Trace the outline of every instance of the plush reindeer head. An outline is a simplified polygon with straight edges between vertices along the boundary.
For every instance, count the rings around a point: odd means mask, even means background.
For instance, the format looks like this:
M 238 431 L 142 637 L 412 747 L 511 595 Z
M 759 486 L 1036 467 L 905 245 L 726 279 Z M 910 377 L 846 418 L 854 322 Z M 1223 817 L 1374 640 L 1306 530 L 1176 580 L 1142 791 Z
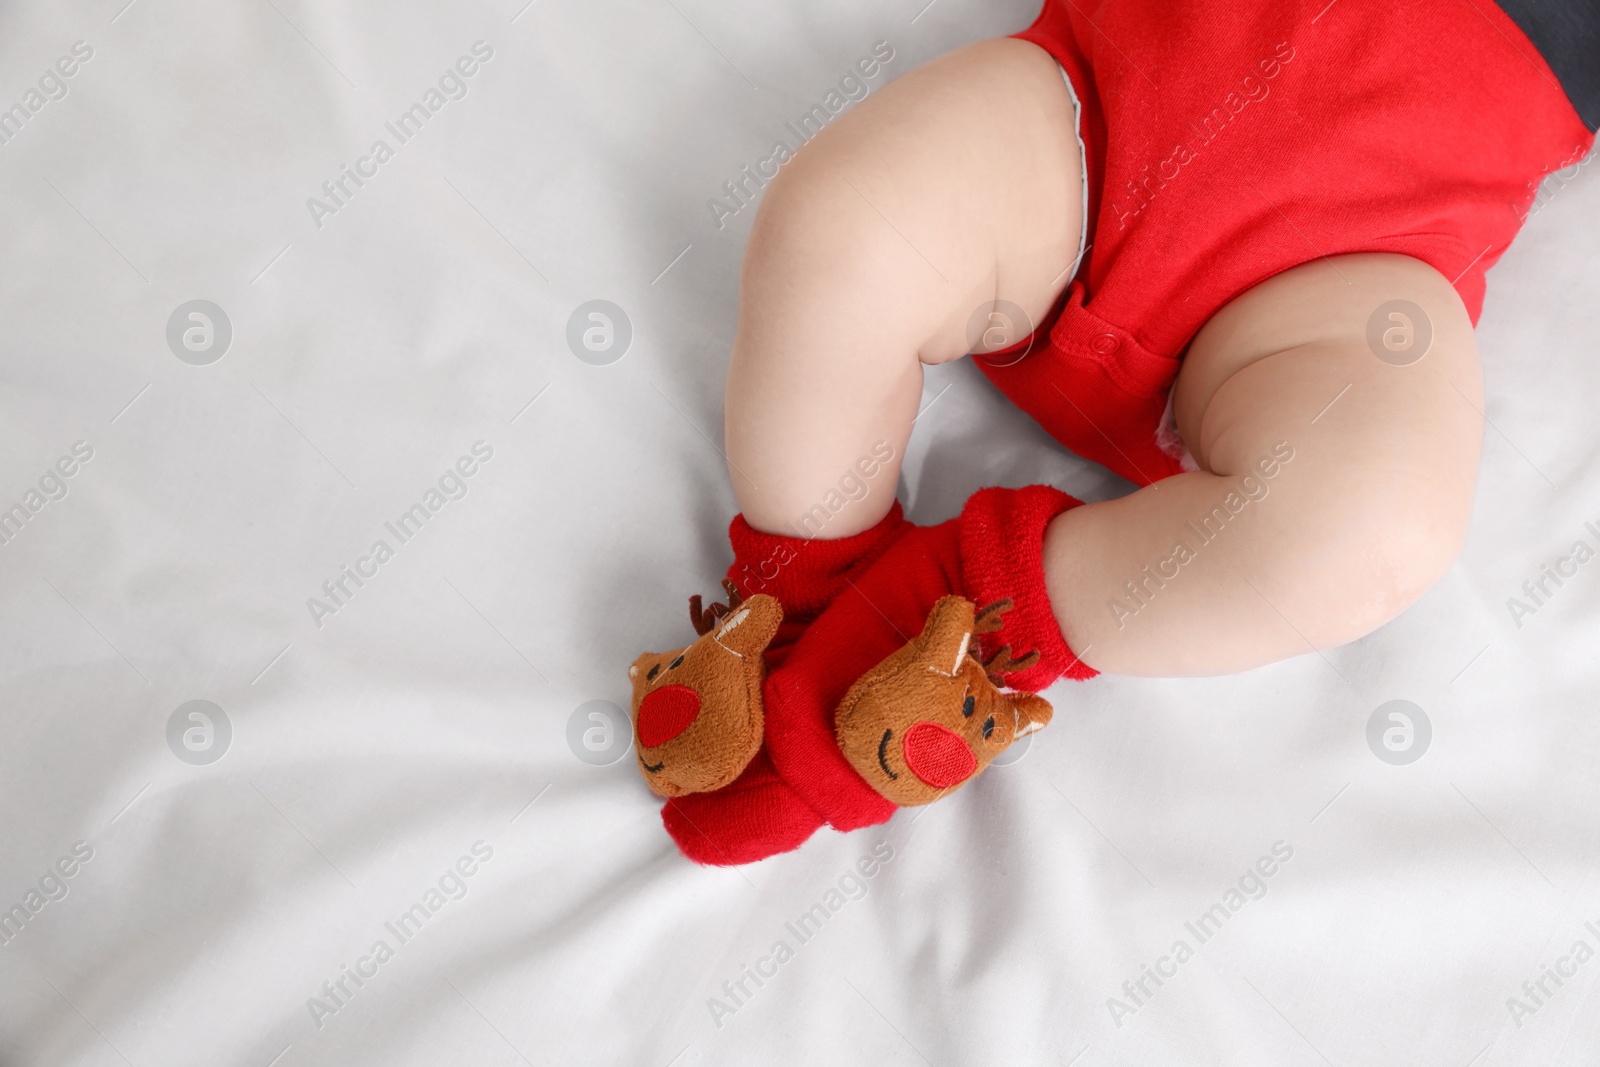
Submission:
M 985 769 L 1012 741 L 1049 723 L 1053 710 L 1048 702 L 1033 694 L 1002 691 L 998 683 L 1005 672 L 1026 668 L 1037 660 L 1037 652 L 1012 661 L 1008 645 L 983 662 L 972 647 L 972 635 L 999 629 L 998 616 L 1012 605 L 1004 600 L 977 612 L 971 602 L 953 595 L 937 601 L 920 636 L 891 655 L 854 683 L 837 709 L 836 730 L 840 748 L 857 772 L 882 796 L 901 806 L 926 804 L 957 789 Z
M 763 734 L 762 684 L 765 676 L 764 652 L 782 621 L 782 609 L 772 596 L 759 595 L 742 602 L 732 582 L 725 582 L 730 605 L 714 604 L 703 613 L 698 595 L 690 599 L 690 615 L 700 639 L 689 647 L 662 653 L 644 653 L 628 668 L 633 687 L 632 710 L 637 761 L 650 789 L 663 798 L 716 789 L 735 780 L 760 748 Z

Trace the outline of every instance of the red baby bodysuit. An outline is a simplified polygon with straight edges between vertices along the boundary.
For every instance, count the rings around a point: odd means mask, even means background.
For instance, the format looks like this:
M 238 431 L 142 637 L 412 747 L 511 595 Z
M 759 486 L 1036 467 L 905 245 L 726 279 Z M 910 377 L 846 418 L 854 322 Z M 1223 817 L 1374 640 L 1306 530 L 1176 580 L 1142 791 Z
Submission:
M 1594 140 L 1552 70 L 1515 21 L 1489 0 L 1280 0 L 1262 4 L 1231 0 L 1047 0 L 1040 16 L 1020 37 L 1047 49 L 1065 69 L 1079 98 L 1089 189 L 1089 253 L 1050 321 L 1029 342 L 978 360 L 988 378 L 1062 444 L 1141 485 L 1180 471 L 1178 456 L 1158 445 L 1158 435 L 1181 356 L 1195 333 L 1228 301 L 1282 270 L 1322 257 L 1359 252 L 1394 252 L 1416 257 L 1451 279 L 1475 323 L 1482 307 L 1485 274 L 1517 233 L 1543 176 L 1584 156 Z

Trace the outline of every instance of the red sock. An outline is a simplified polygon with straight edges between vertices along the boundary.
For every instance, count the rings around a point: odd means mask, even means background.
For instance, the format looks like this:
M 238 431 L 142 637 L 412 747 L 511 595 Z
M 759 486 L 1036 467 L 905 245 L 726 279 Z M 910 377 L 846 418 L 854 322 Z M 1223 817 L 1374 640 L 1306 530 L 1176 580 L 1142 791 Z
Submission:
M 1006 678 L 1012 688 L 1038 692 L 1060 677 L 1089 678 L 1096 673 L 1073 654 L 1060 633 L 1045 590 L 1042 561 L 1044 527 L 1054 516 L 1080 502 L 1054 489 L 1036 485 L 1019 490 L 985 489 L 971 496 L 959 517 L 937 526 L 918 527 L 902 521 L 873 541 L 871 562 L 830 569 L 834 600 L 785 651 L 764 686 L 766 735 L 763 752 L 740 779 L 722 790 L 673 798 L 663 810 L 663 819 L 684 854 L 698 862 L 720 865 L 749 862 L 797 847 L 825 822 L 844 832 L 887 820 L 896 808 L 855 773 L 839 750 L 834 731 L 834 709 L 856 679 L 919 633 L 933 604 L 943 595 L 962 595 L 982 606 L 1008 597 L 1015 603 L 999 632 L 978 637 L 987 651 L 1008 643 L 1017 657 L 1038 650 L 1039 662 Z
M 781 664 L 788 648 L 850 581 L 855 580 L 912 525 L 904 519 L 902 507 L 896 500 L 888 514 L 872 528 L 841 540 L 812 540 L 757 531 L 740 514 L 731 521 L 729 535 L 735 558 L 726 575 L 746 598 L 763 593 L 774 596 L 783 608 L 784 621 L 766 653 L 770 668 Z
M 779 667 L 804 631 L 852 581 L 859 580 L 873 563 L 913 526 L 904 519 L 902 507 L 896 500 L 887 516 L 872 528 L 841 540 L 812 540 L 757 531 L 740 514 L 730 523 L 729 536 L 735 558 L 726 575 L 745 598 L 764 593 L 776 597 L 784 611 L 784 620 L 765 654 L 770 670 Z M 689 794 L 668 800 L 661 811 L 664 824 L 685 855 L 699 863 L 725 866 L 746 863 L 798 847 L 826 821 L 776 774 L 764 746 L 737 780 L 715 793 Z

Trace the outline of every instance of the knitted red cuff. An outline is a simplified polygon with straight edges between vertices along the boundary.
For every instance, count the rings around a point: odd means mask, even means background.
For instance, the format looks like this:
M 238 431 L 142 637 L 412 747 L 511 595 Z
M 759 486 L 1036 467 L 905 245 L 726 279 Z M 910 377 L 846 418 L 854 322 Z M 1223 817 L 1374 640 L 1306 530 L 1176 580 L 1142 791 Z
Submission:
M 1006 684 L 1015 689 L 1038 693 L 1061 677 L 1082 681 L 1098 673 L 1078 658 L 1066 644 L 1051 606 L 1044 577 L 1043 538 L 1047 524 L 1059 514 L 1083 502 L 1051 487 L 1035 485 L 1016 490 L 987 487 L 970 497 L 960 517 L 960 547 L 967 596 L 980 606 L 1008 597 L 1016 606 L 1004 616 L 1003 630 L 999 637 L 1020 656 L 1037 649 L 1041 657 L 1034 666 L 1008 675 Z
M 850 537 L 828 540 L 808 539 L 759 531 L 750 526 L 741 513 L 730 523 L 729 536 L 735 558 L 726 575 L 745 597 L 763 593 L 775 596 L 783 608 L 786 622 L 807 622 L 825 609 L 848 583 L 879 558 L 909 528 L 900 503 L 895 500 L 888 514 L 876 525 Z

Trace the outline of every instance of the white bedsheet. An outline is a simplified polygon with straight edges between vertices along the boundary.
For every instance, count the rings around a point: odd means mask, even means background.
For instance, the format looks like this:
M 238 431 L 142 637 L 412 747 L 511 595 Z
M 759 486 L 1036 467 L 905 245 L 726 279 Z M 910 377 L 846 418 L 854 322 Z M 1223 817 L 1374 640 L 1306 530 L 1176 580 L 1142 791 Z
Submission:
M 1581 1064 L 1600 1057 L 1597 987 L 1600 911 L 1596 696 L 1600 563 L 1584 563 L 1533 613 L 1514 620 L 1506 601 L 1600 527 L 1594 400 L 1600 393 L 1600 178 L 1586 166 L 1556 189 L 1494 272 L 1480 333 L 1488 384 L 1481 491 L 1465 558 L 1413 611 L 1362 642 L 1238 677 L 1196 681 L 1105 680 L 1051 691 L 1059 714 L 1024 755 L 947 802 L 741 870 L 698 869 L 677 856 L 630 761 L 591 767 L 568 749 L 568 718 L 588 700 L 627 704 L 625 665 L 641 650 L 686 642 L 685 596 L 715 591 L 734 503 L 719 454 L 720 394 L 749 207 L 734 212 L 722 185 L 758 163 L 880 41 L 894 51 L 873 87 L 960 43 L 1025 27 L 1029 2 L 721 3 L 703 0 L 432 4 L 34 0 L 0 12 L 0 108 L 20 102 L 29 117 L 0 149 L 0 505 L 30 516 L 0 549 L 0 909 L 24 908 L 0 951 L 0 1062 L 7 1065 L 860 1064 Z M 1092 499 L 1126 488 L 1054 447 L 965 365 L 932 371 L 904 482 L 913 519 L 943 519 L 978 485 L 1045 480 Z M 594 298 L 623 307 L 634 335 L 620 362 L 590 366 L 567 348 L 568 316 Z M 1393 767 L 1368 749 L 1368 716 L 1391 698 L 1425 708 L 1432 744 L 1417 763 Z M 227 352 L 209 366 L 180 361 L 167 341 L 168 317 L 190 300 L 213 301 L 232 324 Z M 232 735 L 214 763 L 178 759 L 206 722 L 173 712 L 196 699 L 221 707 Z M 405 540 L 387 528 L 434 489 L 440 507 Z M 1277 846 L 1260 900 L 1227 896 Z M 403 143 L 387 126 L 419 102 L 428 120 Z M 1188 927 L 1219 902 L 1228 917 L 1203 943 Z M 829 918 L 802 940 L 791 926 L 818 903 Z M 1566 984 L 1522 987 L 1559 964 Z

